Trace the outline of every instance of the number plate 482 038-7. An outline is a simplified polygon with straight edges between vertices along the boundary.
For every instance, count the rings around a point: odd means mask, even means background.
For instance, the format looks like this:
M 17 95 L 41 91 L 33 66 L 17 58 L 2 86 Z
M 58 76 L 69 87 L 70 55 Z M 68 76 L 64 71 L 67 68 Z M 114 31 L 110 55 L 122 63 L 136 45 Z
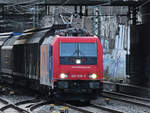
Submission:
M 72 78 L 85 78 L 87 76 L 85 75 L 71 75 Z

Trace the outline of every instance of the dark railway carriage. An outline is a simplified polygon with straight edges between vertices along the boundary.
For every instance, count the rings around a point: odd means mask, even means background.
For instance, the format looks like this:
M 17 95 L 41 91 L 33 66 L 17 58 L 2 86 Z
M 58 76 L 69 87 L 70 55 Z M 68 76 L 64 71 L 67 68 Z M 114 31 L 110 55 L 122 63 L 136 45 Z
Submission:
M 63 95 L 63 99 L 76 100 L 88 100 L 95 99 L 99 95 L 102 90 L 103 74 L 103 61 L 102 46 L 97 36 L 84 35 L 80 35 L 84 32 L 78 34 L 76 30 L 71 34 L 69 30 L 69 36 L 64 36 L 56 35 L 55 29 L 49 28 L 50 29 L 45 29 L 34 32 L 27 32 L 7 39 L 1 48 L 1 72 L 4 74 L 8 74 L 12 76 L 15 84 L 16 83 L 22 84 L 34 88 L 38 90 L 43 90 L 43 92 L 49 92 L 55 94 L 56 97 L 61 98 Z
M 6 40 L 3 44 L 1 48 L 1 71 L 11 75 L 13 74 L 13 66 L 14 68 L 13 63 L 13 57 L 14 59 L 13 54 L 14 42 L 20 37 L 18 35 L 14 36 L 12 35 L 11 37 Z
M 2 49 L 1 48 L 7 39 L 11 37 L 11 34 L 10 36 L 11 33 L 0 33 L 0 50 L 1 50 Z M 1 51 L 0 52 L 0 58 L 1 59 L 1 55 Z M 0 63 L 1 65 L 1 62 L 2 61 L 0 60 Z M 1 68 L 1 66 L 0 64 L 0 70 Z
M 34 33 L 27 33 L 19 37 L 14 44 L 14 69 L 13 74 L 18 76 L 20 75 L 33 80 L 38 80 L 40 76 L 40 45 L 42 41 L 45 37 L 46 33 L 48 30 L 42 30 L 42 31 Z

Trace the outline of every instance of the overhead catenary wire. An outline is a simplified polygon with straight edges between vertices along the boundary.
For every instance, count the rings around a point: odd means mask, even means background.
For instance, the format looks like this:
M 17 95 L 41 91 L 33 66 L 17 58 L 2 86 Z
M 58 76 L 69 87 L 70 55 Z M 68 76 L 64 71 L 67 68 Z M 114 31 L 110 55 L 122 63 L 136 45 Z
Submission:
M 30 0 L 29 1 L 16 3 L 12 4 L 13 3 L 9 4 L 7 2 L 8 5 L 6 6 L 11 6 L 22 5 L 34 3 L 35 5 L 37 2 L 37 0 L 31 0 L 33 1 Z
M 139 8 L 141 8 L 148 4 L 149 2 L 150 4 L 150 0 L 145 1 L 144 3 L 139 6 Z
M 16 3 L 11 5 L 17 7 L 18 5 L 22 7 L 28 7 L 29 5 L 29 7 L 33 5 L 36 5 L 38 3 L 34 2 L 37 0 L 31 0 L 33 1 L 22 2 Z M 67 0 L 59 6 L 58 5 L 56 9 L 55 7 L 55 10 L 60 8 L 65 9 L 63 10 L 69 13 L 74 14 L 73 11 L 69 10 L 69 9 L 64 7 L 64 5 L 65 5 L 71 0 Z M 111 17 L 116 16 L 128 16 L 126 14 L 124 15 L 91 15 L 93 14 L 86 16 L 89 17 L 92 16 L 90 17 L 99 16 L 107 16 L 105 17 L 109 16 L 113 16 Z M 87 15 L 83 15 L 81 16 L 85 16 Z M 55 14 L 53 15 L 52 13 L 53 17 Z M 9 6 L 11 6 L 10 4 Z M 24 4 L 24 5 L 23 6 L 23 4 Z

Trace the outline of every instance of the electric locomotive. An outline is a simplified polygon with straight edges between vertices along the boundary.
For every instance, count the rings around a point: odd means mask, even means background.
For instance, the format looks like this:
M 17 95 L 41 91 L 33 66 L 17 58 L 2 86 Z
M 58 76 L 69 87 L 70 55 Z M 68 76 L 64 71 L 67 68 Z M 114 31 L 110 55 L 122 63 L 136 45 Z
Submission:
M 58 98 L 69 100 L 87 100 L 96 99 L 102 91 L 103 85 L 103 51 L 102 46 L 98 37 L 90 35 L 84 32 L 80 29 L 73 30 L 73 29 L 69 30 L 59 31 L 59 33 L 55 32 L 56 26 L 50 29 L 51 28 L 35 31 L 37 32 L 26 32 L 22 34 L 15 36 L 11 35 L 11 39 L 10 37 L 4 41 L 1 50 L 1 72 L 4 74 L 9 74 L 13 79 L 15 83 L 19 82 L 33 88 L 44 91 L 43 89 L 45 89 L 50 93 L 54 95 Z

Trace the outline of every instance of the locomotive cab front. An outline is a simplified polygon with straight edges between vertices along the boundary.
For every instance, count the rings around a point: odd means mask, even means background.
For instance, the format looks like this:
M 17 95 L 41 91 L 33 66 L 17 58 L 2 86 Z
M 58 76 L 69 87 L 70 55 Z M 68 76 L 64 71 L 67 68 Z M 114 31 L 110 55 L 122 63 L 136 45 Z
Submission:
M 54 73 L 53 71 L 54 78 L 55 84 L 54 82 L 55 88 L 56 90 L 57 88 L 57 92 L 64 95 L 64 97 L 67 97 L 67 99 L 78 100 L 82 99 L 86 100 L 95 99 L 99 95 L 102 90 L 103 69 L 102 56 L 102 47 L 100 42 L 98 38 L 96 37 L 57 37 L 54 44 L 53 49 L 53 63 L 54 61 L 53 66 Z M 68 96 L 72 96 L 69 99 Z

